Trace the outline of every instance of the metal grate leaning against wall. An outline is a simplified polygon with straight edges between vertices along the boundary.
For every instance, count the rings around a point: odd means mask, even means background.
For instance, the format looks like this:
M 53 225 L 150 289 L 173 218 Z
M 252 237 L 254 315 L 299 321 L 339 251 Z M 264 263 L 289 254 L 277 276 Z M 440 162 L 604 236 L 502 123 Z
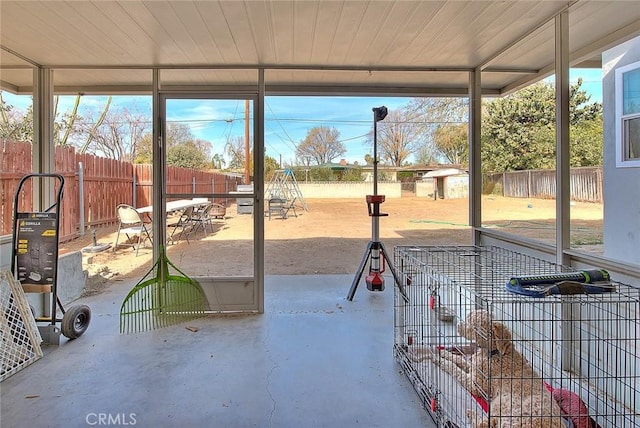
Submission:
M 551 427 L 640 427 L 640 297 L 640 288 L 615 282 L 615 291 L 601 294 L 554 295 L 538 298 L 514 294 L 506 290 L 505 284 L 512 276 L 568 272 L 572 269 L 499 247 L 443 246 L 415 247 L 394 247 L 394 261 L 408 298 L 407 302 L 396 286 L 394 318 L 394 355 L 438 426 L 457 427 L 475 426 L 483 422 L 531 426 L 536 417 Z

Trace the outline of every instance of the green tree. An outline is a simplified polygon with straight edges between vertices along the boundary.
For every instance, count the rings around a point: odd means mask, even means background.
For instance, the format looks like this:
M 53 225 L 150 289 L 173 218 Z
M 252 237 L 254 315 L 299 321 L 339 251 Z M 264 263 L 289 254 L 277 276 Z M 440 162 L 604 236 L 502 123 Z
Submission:
M 342 181 L 346 181 L 357 182 L 363 181 L 363 173 L 362 168 L 358 167 L 354 168 L 350 168 L 345 171 L 342 175 Z
M 214 154 L 212 158 L 211 164 L 213 169 L 221 169 L 225 167 L 226 162 L 223 155 L 221 154 Z
M 299 143 L 296 149 L 296 157 L 299 159 L 313 159 L 317 165 L 320 165 L 331 162 L 338 157 L 346 154 L 346 149 L 343 143 L 339 141 L 340 132 L 334 127 L 318 126 L 309 130 L 305 139 Z
M 433 136 L 435 145 L 440 153 L 444 156 L 448 163 L 454 164 L 467 165 L 468 163 L 469 144 L 468 139 L 468 128 L 467 124 L 447 124 L 437 128 Z
M 167 165 L 185 168 L 202 169 L 206 167 L 208 158 L 195 141 L 191 140 L 173 145 L 167 149 Z
M 265 156 L 264 163 L 264 167 L 265 181 L 270 181 L 273 177 L 275 171 L 280 169 L 280 167 L 278 161 L 274 158 L 270 156 L 266 155 Z
M 603 119 L 601 115 L 593 120 L 587 120 L 576 124 L 570 128 L 570 165 L 573 167 L 588 166 L 597 166 L 602 165 L 603 153 Z
M 486 103 L 484 107 L 482 130 L 482 156 L 484 170 L 495 172 L 543 168 L 553 168 L 555 164 L 555 91 L 552 83 L 540 82 L 529 86 L 507 97 L 496 99 Z M 579 80 L 570 90 L 570 108 L 569 117 L 570 125 L 571 165 L 576 166 L 589 166 L 601 164 L 602 142 L 602 131 L 601 122 L 602 106 L 598 103 L 589 103 L 590 98 L 585 91 L 580 89 L 583 80 Z
M 323 167 L 319 168 L 315 167 L 316 168 L 310 168 L 309 173 L 309 179 L 312 181 L 336 181 L 336 176 L 331 168 Z
M 196 139 L 191 132 L 189 126 L 181 123 L 173 122 L 167 122 L 166 145 L 166 149 L 167 165 L 189 168 L 200 169 L 206 168 L 210 163 L 210 154 L 211 142 L 204 140 Z M 152 163 L 152 134 L 145 134 L 139 141 L 136 147 L 135 158 L 135 163 Z
M 138 143 L 137 148 L 133 162 L 139 164 L 149 164 L 153 162 L 152 151 L 152 134 L 145 134 Z

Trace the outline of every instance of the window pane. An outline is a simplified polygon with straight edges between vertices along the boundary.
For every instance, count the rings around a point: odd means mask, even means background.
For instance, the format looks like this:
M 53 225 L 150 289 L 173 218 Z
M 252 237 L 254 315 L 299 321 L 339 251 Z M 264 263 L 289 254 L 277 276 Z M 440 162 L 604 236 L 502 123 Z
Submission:
M 636 159 L 640 158 L 640 117 L 633 118 L 624 120 L 625 135 L 626 157 L 627 160 Z
M 483 105 L 482 130 L 482 157 L 484 173 L 483 186 L 484 196 L 481 203 L 482 226 L 525 239 L 539 241 L 555 246 L 556 235 L 555 128 L 555 83 L 551 81 L 541 81 L 525 87 L 505 97 L 487 100 Z
M 623 74 L 623 115 L 627 115 L 631 114 L 640 113 L 640 68 L 635 70 L 630 71 Z
M 577 91 L 584 91 L 592 97 L 589 101 L 572 107 L 581 112 L 579 120 L 570 125 L 570 227 L 570 248 L 575 251 L 595 255 L 604 255 L 604 240 L 603 215 L 604 207 L 603 162 L 604 142 L 602 108 L 601 69 L 576 69 L 571 71 L 575 73 L 570 79 L 574 81 L 581 77 L 583 82 L 598 82 L 592 86 L 581 85 Z

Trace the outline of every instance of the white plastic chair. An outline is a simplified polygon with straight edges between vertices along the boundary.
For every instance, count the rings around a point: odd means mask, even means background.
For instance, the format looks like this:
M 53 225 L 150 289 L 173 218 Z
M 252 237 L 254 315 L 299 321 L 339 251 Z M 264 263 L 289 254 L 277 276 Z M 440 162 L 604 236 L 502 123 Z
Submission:
M 127 204 L 121 204 L 117 206 L 116 211 L 119 222 L 118 231 L 113 251 L 115 251 L 118 245 L 120 234 L 124 234 L 127 238 L 127 243 L 121 243 L 122 246 L 130 246 L 135 248 L 137 257 L 141 245 L 148 239 L 151 243 L 151 234 L 147 226 L 142 219 L 141 216 L 135 208 Z M 137 241 L 133 242 L 132 237 L 137 237 Z

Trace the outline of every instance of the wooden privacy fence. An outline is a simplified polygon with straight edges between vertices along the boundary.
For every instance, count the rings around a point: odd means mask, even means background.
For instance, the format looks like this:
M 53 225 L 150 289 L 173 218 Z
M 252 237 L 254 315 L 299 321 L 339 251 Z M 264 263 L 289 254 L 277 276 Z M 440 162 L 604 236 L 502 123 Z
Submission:
M 236 190 L 238 184 L 242 184 L 242 180 L 238 177 L 233 177 L 222 174 L 213 173 L 184 168 L 168 167 L 166 178 L 167 182 L 166 187 L 166 193 L 225 193 Z M 152 177 L 152 165 L 146 164 L 137 164 L 132 166 L 134 166 L 135 194 L 136 207 L 152 205 Z
M 491 184 L 490 188 L 493 189 L 497 184 L 501 184 L 503 196 L 522 198 L 555 198 L 556 192 L 556 170 L 524 170 L 492 174 L 486 174 L 484 178 L 485 184 Z M 570 169 L 570 190 L 571 200 L 578 201 L 603 203 L 602 187 L 603 183 L 601 167 L 579 167 Z
M 115 207 L 119 204 L 124 203 L 140 207 L 152 204 L 152 165 L 137 164 L 85 154 L 76 153 L 73 147 L 55 147 L 54 170 L 65 178 L 65 185 L 60 218 L 60 241 L 64 242 L 83 233 L 82 226 L 95 226 L 117 222 Z M 14 198 L 18 183 L 23 176 L 32 172 L 32 162 L 31 143 L 26 143 L 0 139 L 0 235 L 12 234 L 12 226 Z M 235 190 L 241 182 L 240 178 L 227 175 L 184 168 L 167 167 L 167 193 L 223 193 Z M 34 210 L 30 186 L 24 186 L 18 207 L 20 212 L 30 212 Z

